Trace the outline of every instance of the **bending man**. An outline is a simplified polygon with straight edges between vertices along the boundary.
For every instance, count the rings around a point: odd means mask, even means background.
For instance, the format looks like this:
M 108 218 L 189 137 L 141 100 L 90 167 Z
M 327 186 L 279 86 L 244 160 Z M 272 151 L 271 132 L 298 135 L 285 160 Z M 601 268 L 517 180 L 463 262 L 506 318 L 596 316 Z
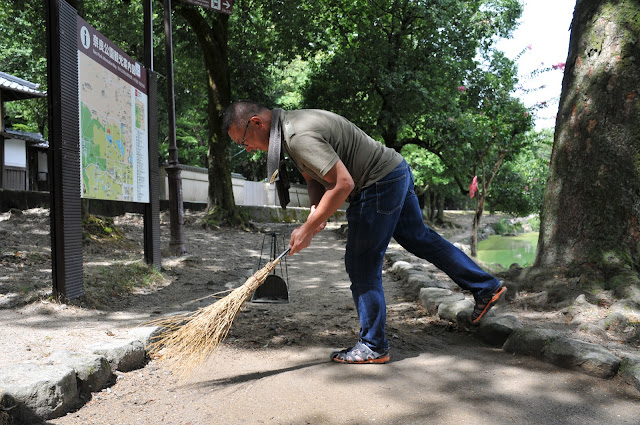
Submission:
M 336 114 L 321 110 L 271 110 L 255 102 L 241 101 L 232 104 L 224 113 L 223 128 L 235 142 L 250 152 L 256 150 L 267 151 L 270 157 L 280 158 L 280 148 L 284 150 L 300 171 L 307 183 L 312 212 L 304 224 L 294 230 L 290 238 L 291 255 L 309 246 L 314 235 L 324 228 L 327 219 L 346 201 L 350 204 L 346 213 L 348 224 L 345 264 L 351 283 L 351 289 L 361 326 L 359 341 L 352 347 L 332 353 L 331 360 L 343 363 L 386 363 L 389 359 L 389 344 L 385 336 L 386 306 L 382 283 L 383 257 L 392 237 L 409 252 L 430 262 L 443 271 L 463 289 L 471 292 L 476 301 L 471 320 L 477 323 L 504 294 L 506 289 L 497 279 L 484 271 L 465 254 L 424 224 L 417 197 L 414 192 L 413 176 L 407 163 L 400 154 L 376 141 L 348 120 Z

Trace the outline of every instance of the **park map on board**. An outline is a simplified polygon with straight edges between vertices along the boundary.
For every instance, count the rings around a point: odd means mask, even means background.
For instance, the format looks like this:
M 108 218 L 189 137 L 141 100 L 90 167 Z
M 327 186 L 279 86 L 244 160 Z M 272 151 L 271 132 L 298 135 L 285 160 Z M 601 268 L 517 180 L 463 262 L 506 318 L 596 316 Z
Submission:
M 87 198 L 138 202 L 137 155 L 141 150 L 138 145 L 141 140 L 140 135 L 146 134 L 147 96 L 127 82 L 97 63 L 86 55 L 79 51 L 78 58 L 80 81 L 79 91 L 80 107 L 82 197 Z

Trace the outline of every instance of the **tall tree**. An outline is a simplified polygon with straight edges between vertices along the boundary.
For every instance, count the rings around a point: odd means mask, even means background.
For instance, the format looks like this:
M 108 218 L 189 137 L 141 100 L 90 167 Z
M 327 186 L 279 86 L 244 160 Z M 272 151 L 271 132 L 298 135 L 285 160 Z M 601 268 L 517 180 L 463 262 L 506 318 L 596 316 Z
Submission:
M 504 163 L 513 159 L 526 145 L 528 141 L 524 134 L 532 127 L 531 115 L 519 100 L 511 96 L 515 83 L 515 68 L 501 53 L 495 52 L 486 69 L 478 68 L 472 71 L 468 79 L 469 87 L 460 86 L 459 91 L 463 92 L 460 101 L 461 114 L 451 122 L 454 133 L 450 133 L 440 142 L 445 144 L 439 149 L 459 175 L 464 176 L 464 170 L 467 170 L 467 181 L 470 182 L 477 177 L 477 191 L 470 247 L 472 256 L 477 256 L 478 229 L 485 207 L 486 200 L 490 192 L 493 181 L 501 167 Z
M 245 220 L 235 204 L 232 188 L 228 138 L 222 133 L 222 113 L 231 101 L 230 74 L 228 60 L 228 15 L 204 10 L 187 4 L 174 4 L 175 10 L 185 19 L 193 30 L 204 58 L 204 64 L 206 72 L 207 103 L 208 143 L 208 171 L 209 175 L 208 208 L 211 219 L 216 222 L 222 221 L 236 225 L 245 224 Z
M 549 176 L 545 196 L 538 249 L 535 266 L 568 268 L 571 273 L 595 272 L 612 285 L 620 285 L 628 288 L 630 283 L 637 285 L 640 265 L 640 119 L 640 94 L 638 90 L 640 47 L 640 3 L 636 0 L 578 0 L 573 17 L 568 59 L 565 70 Z
M 229 30 L 229 61 L 232 71 L 230 75 L 233 100 L 251 99 L 270 107 L 281 107 L 287 109 L 296 109 L 301 106 L 302 88 L 309 71 L 308 60 L 327 50 L 326 29 L 318 16 L 320 12 L 317 3 L 298 0 L 244 0 L 234 4 L 234 12 L 230 19 Z M 263 180 L 266 175 L 266 153 L 257 151 L 248 153 L 233 146 L 232 165 L 237 172 L 252 180 Z M 294 182 L 303 182 L 302 176 L 293 168 L 289 168 L 289 178 Z
M 472 1 L 442 0 L 435 8 L 433 3 L 404 0 L 382 1 L 319 1 L 326 11 L 320 14 L 327 22 L 327 33 L 333 43 L 327 53 L 319 56 L 305 92 L 306 105 L 331 109 L 348 117 L 370 134 L 399 152 L 405 144 L 414 144 L 436 155 L 447 168 L 463 193 L 476 172 L 481 175 L 474 229 L 478 226 L 493 177 L 503 162 L 514 156 L 523 144 L 523 135 L 530 127 L 530 122 L 521 103 L 512 96 L 516 84 L 514 63 L 493 49 L 495 37 L 509 35 L 522 11 L 521 4 L 515 0 L 476 0 Z M 477 236 L 472 238 L 472 253 L 476 247 Z
M 542 208 L 545 187 L 545 183 L 547 179 L 553 141 L 553 129 L 544 129 L 539 132 L 535 131 L 528 132 L 525 137 L 529 139 L 524 149 L 518 154 L 514 160 L 502 167 L 494 182 L 494 186 L 488 199 L 492 211 L 500 211 L 522 217 L 532 214 L 539 214 Z
M 232 101 L 231 83 L 235 84 L 234 99 L 250 98 L 273 106 L 278 100 L 286 102 L 291 96 L 281 91 L 285 86 L 278 77 L 285 74 L 284 69 L 290 67 L 297 54 L 308 54 L 308 42 L 315 27 L 310 17 L 313 4 L 297 0 L 275 1 L 266 2 L 254 0 L 247 0 L 234 4 L 234 13 L 231 18 L 233 24 L 233 35 L 229 30 L 229 17 L 189 5 L 173 3 L 177 12 L 188 23 L 196 37 L 204 58 L 204 67 L 206 72 L 208 136 L 209 202 L 210 217 L 215 221 L 223 220 L 233 224 L 245 224 L 244 220 L 234 202 L 231 182 L 230 151 L 231 144 L 226 134 L 221 134 L 221 113 Z M 234 61 L 234 76 L 230 70 L 230 60 Z M 234 49 L 228 48 L 231 43 Z
M 421 204 L 423 215 L 426 221 L 442 223 L 444 220 L 444 206 L 445 196 L 450 194 L 452 185 L 454 185 L 453 180 L 448 174 L 446 168 L 440 159 L 434 154 L 424 149 L 412 144 L 408 144 L 403 147 L 402 154 L 412 168 L 415 182 L 415 191 Z
M 479 65 L 474 59 L 480 51 L 488 50 L 495 36 L 507 36 L 515 26 L 522 9 L 517 0 L 490 0 L 421 2 L 409 0 L 351 0 L 345 1 L 323 0 L 317 2 L 318 19 L 322 20 L 326 28 L 323 34 L 329 47 L 314 63 L 315 69 L 305 92 L 306 105 L 313 107 L 323 107 L 345 115 L 374 137 L 381 139 L 386 145 L 399 151 L 409 139 L 418 139 L 426 146 L 434 122 L 429 117 L 449 117 L 456 112 L 457 87 L 464 83 L 469 73 Z

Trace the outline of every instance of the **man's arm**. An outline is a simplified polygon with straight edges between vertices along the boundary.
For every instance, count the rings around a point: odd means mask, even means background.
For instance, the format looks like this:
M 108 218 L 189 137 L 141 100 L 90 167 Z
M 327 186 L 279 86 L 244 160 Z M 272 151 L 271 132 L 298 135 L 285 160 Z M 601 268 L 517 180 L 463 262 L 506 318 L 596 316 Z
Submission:
M 303 176 L 307 182 L 309 195 L 312 207 L 312 211 L 304 224 L 293 231 L 290 239 L 291 255 L 309 246 L 313 237 L 317 232 L 318 228 L 323 227 L 327 219 L 344 203 L 354 187 L 354 182 L 352 177 L 342 162 L 339 160 L 329 171 L 323 178 L 329 185 L 325 188 L 318 182 L 314 180 L 307 174 L 303 172 Z
M 325 192 L 325 187 L 321 183 L 314 179 L 306 172 L 302 172 L 303 177 L 306 181 L 308 194 L 310 199 L 310 205 L 313 207 L 317 206 Z
M 311 177 L 307 172 L 301 172 L 307 184 L 307 190 L 309 195 L 310 203 L 310 211 L 309 215 L 307 219 L 314 214 L 317 206 L 325 192 L 325 187 L 320 183 L 316 180 Z M 314 230 L 313 236 L 324 229 L 326 225 L 326 221 L 321 223 L 319 227 Z

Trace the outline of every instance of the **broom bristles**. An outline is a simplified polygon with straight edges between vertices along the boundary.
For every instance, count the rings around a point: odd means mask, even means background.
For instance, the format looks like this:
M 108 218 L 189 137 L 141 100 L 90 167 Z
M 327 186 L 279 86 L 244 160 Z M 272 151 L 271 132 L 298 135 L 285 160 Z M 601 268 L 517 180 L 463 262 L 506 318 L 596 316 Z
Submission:
M 188 373 L 208 358 L 211 354 L 226 338 L 233 322 L 242 306 L 256 289 L 261 285 L 276 266 L 278 262 L 272 261 L 252 275 L 244 284 L 236 288 L 228 295 L 214 303 L 190 313 L 182 314 L 149 322 L 148 325 L 161 327 L 162 331 L 156 336 L 148 347 L 149 353 L 153 355 L 164 349 L 163 359 L 169 361 L 171 367 Z

